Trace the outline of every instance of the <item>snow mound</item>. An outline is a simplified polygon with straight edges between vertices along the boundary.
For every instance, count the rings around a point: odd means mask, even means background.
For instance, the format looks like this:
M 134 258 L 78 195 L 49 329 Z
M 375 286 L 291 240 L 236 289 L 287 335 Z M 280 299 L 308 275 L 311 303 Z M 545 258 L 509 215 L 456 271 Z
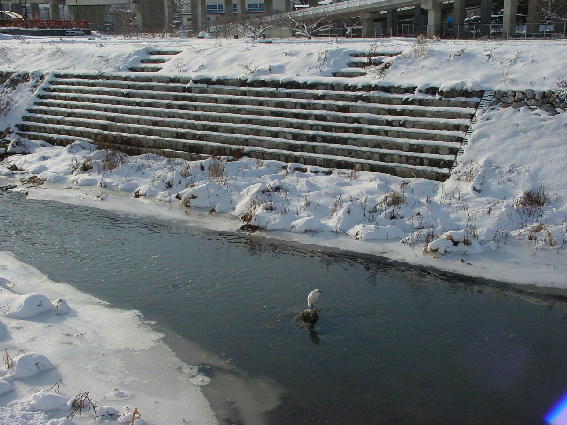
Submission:
M 8 382 L 4 380 L 0 379 L 0 395 L 10 392 L 13 389 L 11 383 Z
M 465 255 L 481 253 L 485 251 L 494 249 L 493 243 L 489 243 L 482 245 L 475 239 L 470 236 L 467 231 L 448 231 L 442 235 L 442 237 L 434 240 L 427 245 L 427 251 L 435 253 L 444 254 L 454 252 Z
M 353 227 L 349 232 L 352 237 L 357 240 L 363 240 L 367 241 L 372 240 L 399 240 L 404 237 L 405 233 L 400 229 L 393 225 L 375 226 L 377 225 L 365 225 L 361 224 Z
M 148 422 L 141 418 L 135 419 L 132 423 L 134 412 L 130 412 L 124 414 L 118 418 L 117 422 L 121 424 L 126 424 L 143 425 L 150 425 L 149 422 Z
M 60 410 L 66 408 L 67 404 L 67 398 L 59 394 L 43 390 L 42 391 L 35 393 L 31 398 L 29 406 L 29 409 L 33 411 L 49 411 Z
M 110 420 L 114 420 L 120 416 L 120 412 L 116 409 L 112 407 L 108 406 L 98 406 L 95 418 L 96 419 L 103 422 Z
M 21 355 L 14 359 L 14 370 L 10 376 L 12 378 L 17 379 L 30 377 L 47 370 L 53 369 L 55 367 L 47 357 L 41 354 L 32 352 Z
M 304 217 L 294 221 L 291 225 L 291 231 L 300 233 L 307 232 L 316 232 L 320 230 L 322 225 L 320 221 L 314 217 Z
M 68 304 L 64 299 L 60 298 L 56 301 L 55 305 L 56 313 L 59 315 L 61 315 L 69 313 L 71 309 L 70 308 Z
M 27 294 L 13 297 L 11 304 L 7 306 L 8 310 L 4 313 L 6 317 L 17 318 L 21 319 L 30 318 L 47 311 L 53 310 L 54 307 L 46 296 L 41 294 Z

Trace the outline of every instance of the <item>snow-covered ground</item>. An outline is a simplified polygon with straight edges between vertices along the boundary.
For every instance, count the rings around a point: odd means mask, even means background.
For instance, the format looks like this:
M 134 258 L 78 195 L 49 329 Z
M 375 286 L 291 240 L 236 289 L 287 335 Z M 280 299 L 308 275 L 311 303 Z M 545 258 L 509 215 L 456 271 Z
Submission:
M 162 335 L 152 330 L 135 311 L 126 311 L 110 308 L 105 302 L 80 292 L 68 285 L 51 281 L 37 270 L 18 261 L 10 253 L 0 252 L 0 339 L 3 350 L 0 371 L 0 423 L 8 425 L 64 425 L 94 423 L 131 423 L 132 414 L 137 407 L 141 417 L 135 424 L 217 424 L 216 420 L 198 385 L 192 383 L 199 378 L 197 369 L 182 363 L 162 341 Z M 79 395 L 85 393 L 96 406 L 96 411 L 91 410 L 90 402 L 83 398 L 82 413 L 76 411 L 81 404 Z M 13 360 L 10 369 L 6 354 Z
M 404 261 L 520 284 L 532 284 L 544 287 L 567 288 L 564 242 L 567 228 L 567 189 L 563 185 L 567 152 L 562 146 L 567 125 L 567 114 L 550 115 L 541 111 L 493 108 L 481 116 L 469 145 L 449 179 L 443 183 L 419 179 L 405 179 L 377 173 L 334 170 L 329 174 L 318 168 L 245 158 L 232 162 L 212 158 L 202 161 L 189 162 L 148 155 L 133 157 L 100 150 L 85 142 L 77 142 L 67 147 L 41 146 L 37 143 L 23 142 L 22 146 L 31 154 L 9 156 L 5 161 L 0 173 L 14 181 L 33 175 L 46 182 L 38 188 L 27 188 L 31 196 L 88 202 L 93 199 L 101 209 L 112 200 L 112 208 L 116 208 L 115 192 L 128 197 L 127 202 L 137 210 L 150 199 L 162 204 L 175 206 L 186 213 L 189 224 L 203 224 L 202 213 L 206 213 L 209 227 L 237 230 L 243 224 L 279 237 L 373 253 Z M 70 189 L 66 195 L 56 195 L 64 188 Z M 14 174 L 8 170 L 9 166 L 22 171 Z
M 365 172 L 351 172 L 244 158 L 233 162 L 217 159 L 189 162 L 148 155 L 133 157 L 97 149 L 86 142 L 76 142 L 67 148 L 14 139 L 8 150 L 13 154 L 0 163 L 0 186 L 13 183 L 36 199 L 52 199 L 132 213 L 184 218 L 188 224 L 233 231 L 245 225 L 265 236 L 380 255 L 396 260 L 524 285 L 529 290 L 567 289 L 567 264 L 564 245 L 567 231 L 566 141 L 567 112 L 552 116 L 540 111 L 491 108 L 480 117 L 469 144 L 450 178 L 444 183 Z M 20 424 L 65 424 L 69 400 L 84 390 L 100 403 L 126 413 L 124 406 L 137 407 L 149 424 L 175 424 L 184 419 L 195 424 L 215 423 L 202 393 L 178 370 L 193 371 L 182 364 L 135 312 L 116 311 L 64 284 L 55 284 L 6 253 L 0 253 L 0 338 L 16 363 L 16 369 L 4 370 L 0 386 L 0 423 Z M 0 70 L 55 71 L 123 71 L 146 55 L 148 47 L 184 50 L 164 66 L 162 73 L 238 77 L 319 80 L 344 67 L 352 51 L 401 51 L 385 73 L 376 71 L 350 82 L 379 81 L 384 84 L 493 89 L 524 89 L 566 90 L 567 41 L 434 41 L 421 44 L 405 39 L 373 40 L 275 40 L 271 45 L 242 40 L 91 40 L 19 39 L 0 38 Z M 0 119 L 0 131 L 18 121 L 24 108 L 32 102 L 33 78 L 9 94 L 13 102 Z M 64 298 L 71 311 L 60 315 L 55 306 L 57 298 Z M 93 415 L 74 417 L 73 424 L 87 423 Z M 49 390 L 61 377 L 64 384 Z M 23 378 L 29 372 L 39 372 L 35 377 Z
M 86 38 L 60 39 L 26 37 L 22 39 L 0 39 L 0 70 L 38 71 L 105 72 L 127 71 L 129 66 L 138 65 L 150 49 L 181 50 L 180 54 L 171 58 L 157 74 L 163 74 L 241 78 L 266 78 L 284 80 L 288 79 L 314 81 L 328 78 L 335 71 L 344 69 L 350 60 L 349 53 L 374 51 L 379 53 L 398 52 L 403 54 L 386 60 L 392 63 L 385 73 L 379 67 L 369 70 L 368 75 L 347 81 L 354 82 L 380 82 L 385 84 L 467 88 L 472 89 L 555 89 L 566 84 L 567 40 L 523 41 L 466 40 L 460 41 L 432 40 L 419 44 L 412 39 L 319 39 L 315 40 L 295 39 L 274 39 L 271 45 L 248 40 L 218 39 L 214 40 L 200 39 L 171 40 L 165 39 L 131 39 L 99 38 L 90 40 Z
M 296 166 L 273 161 L 244 159 L 228 163 L 212 159 L 190 163 L 151 156 L 127 157 L 97 150 L 82 142 L 66 148 L 23 143 L 27 155 L 9 156 L 0 167 L 0 174 L 13 180 L 33 174 L 46 181 L 32 196 L 56 196 L 45 187 L 81 188 L 82 198 L 110 199 L 114 193 L 128 194 L 130 205 L 149 198 L 163 204 L 179 205 L 191 221 L 197 211 L 209 213 L 206 226 L 237 229 L 244 224 L 284 237 L 385 255 L 393 258 L 521 284 L 567 288 L 564 244 L 567 215 L 564 162 L 567 153 L 562 144 L 567 123 L 567 112 L 552 116 L 540 111 L 492 108 L 481 116 L 460 163 L 446 183 L 415 179 L 403 179 L 381 174 L 335 170 L 329 175 L 309 166 L 307 172 L 295 171 Z M 354 81 L 382 78 L 385 83 L 477 88 L 565 90 L 567 77 L 564 65 L 567 55 L 567 41 L 429 41 L 420 44 L 408 39 L 364 40 L 275 40 L 271 45 L 244 40 L 159 40 L 79 39 L 71 40 L 28 39 L 2 41 L 1 48 L 12 54 L 0 56 L 0 68 L 24 70 L 123 70 L 144 55 L 148 47 L 183 51 L 164 66 L 163 74 L 242 76 L 243 69 L 270 66 L 274 78 L 322 79 L 333 70 L 342 68 L 351 51 L 404 52 L 393 59 L 390 69 L 381 76 L 371 74 Z M 24 108 L 32 101 L 29 89 L 35 80 L 17 87 L 12 107 L 2 121 L 1 128 L 15 124 Z M 25 172 L 14 175 L 8 166 Z M 250 76 L 267 76 L 259 70 Z M 97 69 L 96 62 L 109 64 Z M 256 64 L 242 68 L 249 60 Z

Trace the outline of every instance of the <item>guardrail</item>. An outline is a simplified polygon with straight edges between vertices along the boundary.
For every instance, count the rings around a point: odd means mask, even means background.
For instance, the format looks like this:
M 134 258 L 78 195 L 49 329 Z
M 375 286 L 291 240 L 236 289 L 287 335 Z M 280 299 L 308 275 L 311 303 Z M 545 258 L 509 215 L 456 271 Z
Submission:
M 86 20 L 38 20 L 30 19 L 32 20 L 18 19 L 11 19 L 9 20 L 0 20 L 0 27 L 19 28 L 32 29 L 30 28 L 43 29 L 89 29 L 89 22 Z
M 489 39 L 493 38 L 498 39 L 504 38 L 513 39 L 531 39 L 554 38 L 567 38 L 567 22 L 556 22 L 554 23 L 525 23 L 517 24 L 515 30 L 510 34 L 503 33 L 503 25 L 498 23 L 490 24 L 468 24 L 460 25 L 444 24 L 439 32 L 439 36 L 443 38 L 460 39 Z M 422 34 L 427 34 L 429 27 L 426 25 L 404 24 L 399 24 L 396 29 L 389 34 L 385 31 L 378 36 L 391 36 L 412 37 Z
M 416 0 L 348 0 L 346 1 L 319 6 L 305 8 L 300 10 L 271 15 L 265 18 L 268 20 L 278 20 L 288 16 L 299 17 L 303 17 L 338 14 L 342 12 L 347 12 L 350 10 L 359 10 L 368 7 L 370 8 L 374 6 L 384 6 L 399 7 L 414 4 L 420 4 L 420 1 Z

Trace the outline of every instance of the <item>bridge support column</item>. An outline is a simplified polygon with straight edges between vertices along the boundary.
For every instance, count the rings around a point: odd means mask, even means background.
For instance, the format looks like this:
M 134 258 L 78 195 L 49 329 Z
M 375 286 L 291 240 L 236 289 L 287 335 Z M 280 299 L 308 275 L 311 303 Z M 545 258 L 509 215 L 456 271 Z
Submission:
M 232 15 L 232 0 L 224 0 L 224 6 L 225 12 L 224 10 L 225 16 L 226 18 L 230 18 Z
M 361 27 L 362 25 L 362 33 L 363 37 L 367 38 L 374 37 L 375 35 L 375 25 L 374 21 L 375 15 L 370 13 L 365 13 L 367 14 L 362 14 L 359 16 L 360 22 Z
M 204 1 L 202 0 L 191 0 L 191 11 L 192 23 L 193 33 L 196 34 L 203 30 L 204 25 L 203 21 L 204 7 L 203 9 Z
M 503 36 L 509 37 L 514 35 L 516 31 L 516 24 L 517 4 L 517 0 L 504 0 L 503 23 Z
M 427 32 L 428 36 L 433 36 L 441 34 L 442 24 L 442 3 L 438 0 L 422 0 L 422 8 L 427 9 L 428 13 Z
M 418 34 L 419 28 L 422 24 L 423 26 L 422 11 L 421 5 L 416 5 L 414 8 L 414 33 Z
M 527 29 L 528 33 L 534 33 L 538 31 L 538 25 L 536 25 L 538 18 L 537 14 L 538 10 L 538 5 L 537 0 L 528 0 L 528 7 L 527 22 L 528 24 Z
M 386 18 L 386 28 L 387 34 L 393 37 L 393 36 L 397 36 L 397 13 L 396 9 L 392 9 L 387 11 Z
M 40 11 L 39 4 L 37 3 L 31 3 L 31 18 L 34 19 L 40 19 Z
M 492 0 L 481 0 L 480 21 L 481 26 L 480 29 L 480 34 L 485 34 L 489 33 L 489 25 L 491 24 L 492 6 Z
M 465 16 L 466 15 L 465 6 L 466 1 L 464 0 L 454 0 L 454 5 L 453 14 L 454 24 L 458 26 L 458 28 L 463 29 L 461 28 L 464 24 Z
M 60 6 L 58 1 L 54 0 L 50 0 L 49 5 L 49 15 L 51 20 L 59 20 L 61 19 L 60 12 Z

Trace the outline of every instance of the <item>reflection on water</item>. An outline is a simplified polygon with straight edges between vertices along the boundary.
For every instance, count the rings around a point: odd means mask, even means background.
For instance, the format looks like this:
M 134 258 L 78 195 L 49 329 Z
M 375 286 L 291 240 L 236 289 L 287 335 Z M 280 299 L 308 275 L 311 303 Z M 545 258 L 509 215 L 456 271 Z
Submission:
M 382 261 L 375 258 L 274 242 L 257 236 L 194 230 L 181 223 L 122 216 L 97 210 L 51 202 L 26 200 L 13 194 L 0 194 L 0 246 L 47 274 L 51 279 L 68 282 L 118 307 L 136 309 L 175 335 L 167 340 L 183 360 L 200 365 L 200 372 L 212 378 L 205 390 L 223 423 L 275 425 L 330 424 L 334 425 L 407 424 L 537 424 L 567 389 L 567 332 L 563 302 L 523 293 L 496 284 Z M 292 318 L 306 307 L 305 297 L 315 287 L 326 291 L 319 305 L 320 319 L 314 328 L 297 327 Z

